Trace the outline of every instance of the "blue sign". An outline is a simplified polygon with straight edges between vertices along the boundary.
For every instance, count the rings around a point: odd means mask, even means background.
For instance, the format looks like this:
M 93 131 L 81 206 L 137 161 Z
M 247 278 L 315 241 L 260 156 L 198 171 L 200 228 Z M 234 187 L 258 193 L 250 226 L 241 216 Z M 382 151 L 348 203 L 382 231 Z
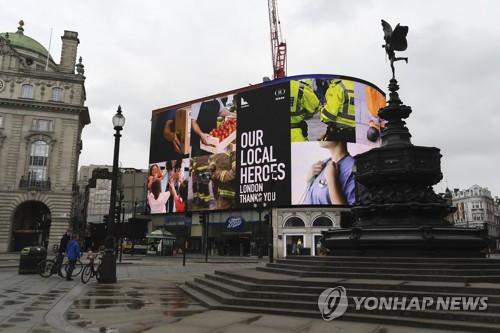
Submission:
M 243 230 L 245 222 L 242 216 L 230 216 L 226 221 L 226 228 L 231 231 L 239 231 Z
M 164 224 L 167 225 L 167 224 L 180 225 L 184 224 L 186 226 L 191 226 L 192 222 L 192 218 L 191 217 L 179 216 L 173 216 L 166 214 L 164 218 Z

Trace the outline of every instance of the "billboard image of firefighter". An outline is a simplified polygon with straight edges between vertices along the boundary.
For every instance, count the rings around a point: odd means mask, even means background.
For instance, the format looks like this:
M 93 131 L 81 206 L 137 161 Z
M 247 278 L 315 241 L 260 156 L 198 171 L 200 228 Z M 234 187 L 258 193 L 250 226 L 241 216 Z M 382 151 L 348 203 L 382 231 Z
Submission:
M 356 199 L 358 188 L 355 183 L 353 172 L 354 156 L 380 145 L 380 134 L 385 124 L 378 116 L 378 110 L 385 106 L 385 97 L 382 91 L 368 82 L 354 78 L 335 75 L 309 75 L 284 78 L 153 111 L 152 118 L 148 205 L 152 214 L 163 213 L 251 208 L 262 203 L 275 207 L 287 207 L 297 205 L 353 205 Z M 154 189 L 150 189 L 153 182 L 157 182 Z

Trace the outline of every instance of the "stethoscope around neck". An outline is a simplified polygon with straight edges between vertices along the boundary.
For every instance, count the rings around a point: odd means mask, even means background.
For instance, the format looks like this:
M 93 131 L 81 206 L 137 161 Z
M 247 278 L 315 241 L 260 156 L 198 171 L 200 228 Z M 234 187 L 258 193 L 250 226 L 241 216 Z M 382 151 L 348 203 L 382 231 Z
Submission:
M 300 204 L 304 204 L 304 201 L 307 193 L 310 189 L 312 185 L 319 175 L 315 177 L 309 182 L 309 183 L 300 200 Z M 325 176 L 323 176 L 323 178 L 318 181 L 318 185 L 321 189 L 327 187 L 328 183 Z M 331 156 L 330 158 L 326 160 L 325 165 L 325 166 L 321 171 L 322 173 L 324 169 L 332 160 Z M 339 163 L 345 158 L 350 155 L 347 153 L 336 163 Z

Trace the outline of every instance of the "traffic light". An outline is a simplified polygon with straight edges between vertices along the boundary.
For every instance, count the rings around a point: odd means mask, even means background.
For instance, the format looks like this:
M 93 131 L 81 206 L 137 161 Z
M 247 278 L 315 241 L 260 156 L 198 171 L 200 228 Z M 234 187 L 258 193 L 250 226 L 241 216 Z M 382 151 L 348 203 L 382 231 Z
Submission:
M 115 215 L 114 219 L 115 217 L 115 223 L 118 224 L 121 222 L 121 212 L 122 208 L 121 205 L 117 205 L 116 208 Z
M 270 222 L 270 218 L 269 214 L 266 214 L 264 217 L 264 219 L 265 223 L 269 223 Z
M 199 222 L 201 225 L 205 225 L 206 221 L 206 213 L 199 213 Z
M 108 219 L 109 215 L 108 216 L 107 214 L 103 216 L 103 221 L 106 225 L 108 223 Z

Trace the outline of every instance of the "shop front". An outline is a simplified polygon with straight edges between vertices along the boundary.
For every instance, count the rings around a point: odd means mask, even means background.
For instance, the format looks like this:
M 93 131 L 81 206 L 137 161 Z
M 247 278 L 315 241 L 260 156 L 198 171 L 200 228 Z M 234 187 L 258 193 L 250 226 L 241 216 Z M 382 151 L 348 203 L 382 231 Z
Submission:
M 242 215 L 231 215 L 222 220 L 209 221 L 209 253 L 213 255 L 228 256 L 256 256 L 258 251 L 257 247 L 261 238 L 266 240 L 267 233 L 259 234 L 259 221 L 246 220 Z
M 341 212 L 350 209 L 342 208 L 323 208 L 315 207 L 314 209 L 306 208 L 291 208 L 275 209 L 273 212 L 273 224 L 275 232 L 274 255 L 275 258 L 282 258 L 295 255 L 324 255 L 325 251 L 320 242 L 321 236 L 321 231 L 340 227 L 340 220 Z

